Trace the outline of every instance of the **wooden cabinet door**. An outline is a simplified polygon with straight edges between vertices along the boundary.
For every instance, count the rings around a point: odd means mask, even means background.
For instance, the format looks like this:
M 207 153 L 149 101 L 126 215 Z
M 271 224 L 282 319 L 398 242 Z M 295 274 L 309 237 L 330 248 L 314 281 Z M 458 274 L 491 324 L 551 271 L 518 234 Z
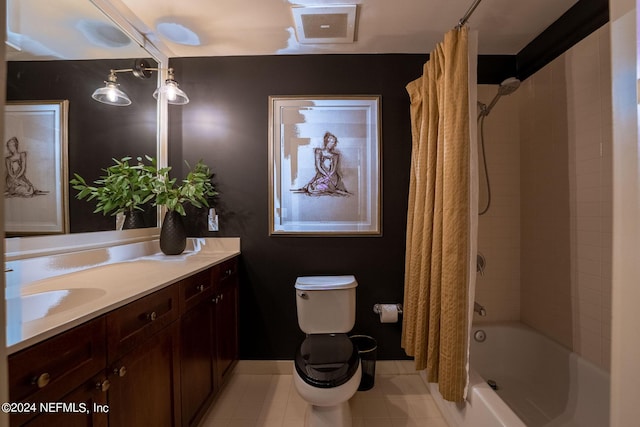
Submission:
M 195 426 L 206 410 L 206 406 L 216 390 L 214 379 L 214 338 L 213 325 L 214 317 L 213 310 L 214 306 L 209 298 L 184 314 L 181 319 L 180 326 L 180 356 L 182 420 L 182 426 Z
M 98 372 L 104 370 L 106 365 L 105 346 L 105 323 L 103 318 L 98 318 L 23 350 L 8 357 L 10 397 L 12 402 L 27 402 L 38 405 L 42 402 L 54 402 L 60 400 L 71 391 L 79 387 Z M 11 426 L 22 425 L 35 415 L 35 412 L 27 413 L 11 413 Z
M 77 427 L 108 427 L 108 408 L 106 394 L 108 387 L 108 382 L 105 382 L 106 377 L 103 373 L 96 376 L 64 397 L 60 402 L 71 404 L 75 409 L 80 410 L 86 408 L 86 412 L 75 412 L 63 411 L 47 413 L 42 413 L 25 424 L 22 424 L 23 427 L 50 427 L 54 426 Z
M 226 282 L 220 291 L 217 297 L 217 303 L 215 307 L 215 327 L 216 349 L 216 372 L 219 384 L 223 384 L 226 380 L 238 358 L 238 324 L 237 320 L 238 306 L 238 295 L 237 280 Z
M 178 331 L 176 322 L 149 338 L 110 366 L 111 375 L 110 379 L 111 385 L 108 392 L 109 414 L 109 427 L 147 426 L 160 427 L 171 427 L 180 425 L 178 346 Z

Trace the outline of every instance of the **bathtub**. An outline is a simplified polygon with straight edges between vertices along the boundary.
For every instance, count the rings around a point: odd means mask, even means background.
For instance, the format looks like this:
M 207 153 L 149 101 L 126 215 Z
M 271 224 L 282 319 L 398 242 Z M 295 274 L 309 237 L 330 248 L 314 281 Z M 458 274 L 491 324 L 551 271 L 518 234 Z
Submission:
M 609 425 L 609 374 L 532 329 L 520 323 L 500 323 L 474 326 L 472 335 L 470 384 L 466 404 L 457 404 L 443 400 L 437 390 L 437 384 L 427 383 L 438 406 L 451 427 L 605 427 Z M 484 342 L 478 342 L 473 337 L 479 329 L 487 336 Z M 490 380 L 498 386 L 495 392 L 486 382 Z

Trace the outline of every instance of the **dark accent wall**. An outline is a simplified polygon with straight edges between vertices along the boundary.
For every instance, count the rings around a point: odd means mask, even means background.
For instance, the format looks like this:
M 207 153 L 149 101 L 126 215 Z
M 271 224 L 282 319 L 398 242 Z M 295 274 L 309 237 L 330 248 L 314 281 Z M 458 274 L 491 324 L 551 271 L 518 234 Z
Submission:
M 400 346 L 401 324 L 381 324 L 371 309 L 376 302 L 403 302 L 405 231 L 411 145 L 408 96 L 404 86 L 421 75 L 427 55 L 308 55 L 290 56 L 175 58 L 170 61 L 176 72 L 176 78 L 192 101 L 184 107 L 170 106 L 169 161 L 177 177 L 186 175 L 183 160 L 193 164 L 202 158 L 216 173 L 214 181 L 220 194 L 215 204 L 220 216 L 220 233 L 206 232 L 205 212 L 192 210 L 188 220 L 189 234 L 200 236 L 240 236 L 242 248 L 242 287 L 240 297 L 240 350 L 242 359 L 291 359 L 303 335 L 297 326 L 294 286 L 296 276 L 306 275 L 354 274 L 359 282 L 357 290 L 357 318 L 353 333 L 373 335 L 378 341 L 378 356 L 384 360 L 406 357 Z M 274 95 L 361 95 L 381 95 L 383 235 L 378 237 L 269 237 L 268 232 L 268 96 Z M 497 83 L 514 72 L 496 70 L 494 63 L 515 64 L 510 57 L 492 57 L 488 69 L 481 57 L 479 79 L 483 83 Z
M 68 169 L 70 178 L 77 172 L 90 183 L 102 174 L 102 169 L 112 164 L 112 159 L 127 156 L 155 155 L 157 126 L 156 111 L 156 100 L 151 96 L 157 85 L 156 79 L 141 80 L 128 73 L 118 74 L 118 82 L 131 99 L 133 104 L 124 108 L 99 103 L 91 98 L 93 91 L 104 84 L 110 69 L 132 68 L 133 60 L 89 60 L 85 61 L 47 61 L 7 62 L 7 101 L 69 100 L 68 129 Z M 115 229 L 115 217 L 92 213 L 96 203 L 76 200 L 76 191 L 69 188 L 69 203 L 70 229 L 72 233 Z M 155 226 L 155 208 L 149 210 L 145 218 L 146 224 Z
M 357 290 L 357 318 L 354 332 L 372 335 L 378 340 L 380 358 L 402 358 L 404 354 L 400 347 L 400 324 L 380 324 L 371 309 L 375 302 L 401 302 L 403 293 L 404 235 L 411 141 L 408 114 L 408 99 L 403 86 L 419 76 L 425 58 L 389 55 L 298 56 L 184 58 L 171 60 L 181 86 L 190 96 L 191 102 L 180 109 L 172 107 L 170 113 L 170 164 L 176 168 L 185 160 L 193 163 L 202 158 L 216 173 L 215 181 L 220 193 L 217 208 L 219 212 L 221 232 L 208 234 L 199 229 L 200 234 L 216 236 L 240 236 L 242 247 L 242 286 L 240 294 L 240 354 L 242 359 L 291 359 L 302 336 L 297 324 L 294 288 L 295 277 L 303 275 L 354 274 L 359 282 Z M 381 107 L 382 117 L 383 237 L 268 237 L 268 96 L 273 95 L 344 95 L 348 94 L 378 94 L 382 96 Z
M 240 305 L 240 352 L 243 359 L 290 359 L 303 334 L 298 330 L 293 286 L 296 276 L 322 274 L 354 274 L 358 278 L 356 333 L 372 335 L 379 341 L 378 355 L 382 360 L 405 357 L 400 345 L 401 324 L 380 324 L 372 311 L 373 304 L 379 302 L 402 302 L 403 292 L 405 228 L 411 142 L 408 97 L 404 89 L 407 83 L 420 76 L 428 55 L 329 55 L 181 58 L 171 59 L 177 79 L 191 98 L 191 104 L 181 107 L 170 106 L 169 160 L 177 177 L 186 175 L 185 159 L 193 164 L 201 158 L 217 173 L 214 180 L 220 195 L 214 203 L 220 215 L 220 233 L 206 232 L 206 212 L 191 208 L 187 225 L 191 236 L 240 236 L 242 245 L 242 283 Z M 268 101 L 269 95 L 344 95 L 349 94 L 382 95 L 382 206 L 383 235 L 379 237 L 268 237 Z M 117 80 L 132 98 L 133 104 L 126 108 L 106 106 L 91 100 L 90 94 L 105 79 L 110 68 L 130 68 L 131 60 L 116 61 L 52 61 L 8 63 L 7 92 L 8 100 L 69 99 L 69 171 L 78 173 L 90 180 L 94 180 L 113 158 L 155 152 L 155 100 L 150 96 L 155 88 L 155 79 L 142 81 L 121 73 Z M 517 55 L 480 56 L 478 67 L 478 84 L 496 84 L 513 74 L 524 80 L 608 20 L 608 2 L 604 0 L 582 0 Z M 93 205 L 70 197 L 71 230 L 77 232 L 112 228 L 113 219 L 92 214 Z
M 194 163 L 201 158 L 217 173 L 214 181 L 220 193 L 215 205 L 220 216 L 221 232 L 207 233 L 205 212 L 191 209 L 187 225 L 192 236 L 240 236 L 242 246 L 242 284 L 240 298 L 240 353 L 242 359 L 290 359 L 303 335 L 298 329 L 293 285 L 298 275 L 354 274 L 358 280 L 356 325 L 352 332 L 371 335 L 378 340 L 379 359 L 393 359 L 406 357 L 400 346 L 401 324 L 380 324 L 371 309 L 376 302 L 402 302 L 403 292 L 405 228 L 411 142 L 408 96 L 405 91 L 406 84 L 420 76 L 428 55 L 307 55 L 293 56 L 175 58 L 170 61 L 177 72 L 176 78 L 191 98 L 191 103 L 183 107 L 170 107 L 169 159 L 176 176 L 185 176 L 184 160 Z M 356 94 L 382 95 L 382 206 L 383 235 L 379 237 L 268 237 L 268 96 L 273 95 L 351 95 Z M 478 63 L 478 84 L 496 84 L 513 75 L 523 80 L 608 21 L 608 0 L 582 0 L 517 55 L 480 56 Z

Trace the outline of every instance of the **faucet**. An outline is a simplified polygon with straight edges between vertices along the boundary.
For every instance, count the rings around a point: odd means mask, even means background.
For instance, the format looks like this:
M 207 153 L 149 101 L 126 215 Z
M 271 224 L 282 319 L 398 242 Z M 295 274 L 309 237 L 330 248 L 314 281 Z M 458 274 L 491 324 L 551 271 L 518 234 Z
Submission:
M 478 303 L 476 302 L 474 302 L 474 312 L 478 313 L 478 315 L 483 317 L 486 316 L 486 311 L 484 307 Z
M 480 253 L 478 251 L 477 258 L 477 273 L 478 273 L 482 276 L 484 275 L 484 271 L 486 264 L 486 260 L 484 256 Z

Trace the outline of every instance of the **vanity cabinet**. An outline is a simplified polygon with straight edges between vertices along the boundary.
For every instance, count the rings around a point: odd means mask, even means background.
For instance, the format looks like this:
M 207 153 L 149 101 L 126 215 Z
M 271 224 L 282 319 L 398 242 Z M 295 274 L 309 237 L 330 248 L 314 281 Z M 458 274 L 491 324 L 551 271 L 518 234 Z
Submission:
M 214 300 L 216 304 L 215 321 L 216 363 L 216 381 L 221 385 L 226 382 L 234 366 L 238 359 L 238 263 L 236 257 L 219 265 L 217 271 L 216 287 Z
M 179 315 L 178 304 L 178 291 L 176 286 L 170 286 L 131 303 L 106 315 L 108 351 L 108 368 L 110 387 L 108 392 L 109 422 L 112 426 L 130 426 L 146 425 L 171 427 L 179 424 L 179 377 L 177 369 L 179 365 L 177 320 Z
M 177 324 L 174 323 L 144 342 L 144 344 L 128 353 L 118 360 L 112 367 L 111 386 L 108 393 L 109 415 L 109 425 L 114 426 L 140 426 L 147 425 L 157 427 L 168 427 L 180 425 L 179 420 L 179 396 L 177 384 L 179 380 L 177 373 L 178 362 L 177 353 Z
M 30 413 L 13 413 L 10 418 L 11 426 L 81 426 L 110 427 L 150 425 L 171 427 L 196 425 L 205 413 L 220 387 L 227 379 L 238 357 L 237 317 L 238 292 L 237 257 L 190 276 L 63 333 L 8 356 L 10 401 L 23 403 L 66 402 L 78 408 L 88 408 L 85 412 L 72 414 L 67 410 L 44 414 L 40 410 Z
M 182 427 L 196 425 L 201 417 L 206 411 L 208 403 L 216 390 L 215 383 L 215 360 L 213 356 L 215 352 L 214 325 L 215 308 L 213 300 L 213 276 L 212 272 L 216 267 L 186 279 L 179 283 L 180 289 L 180 305 L 182 309 L 180 324 L 180 361 L 181 383 Z
M 237 259 L 233 258 L 205 272 L 206 275 L 193 276 L 181 283 L 181 306 L 185 310 L 181 316 L 181 344 L 182 426 L 197 426 L 217 392 L 227 379 L 238 357 L 237 334 Z
M 101 317 L 14 354 L 8 356 L 10 401 L 15 403 L 26 404 L 29 410 L 12 411 L 10 418 L 11 425 L 56 425 L 50 423 L 51 418 L 62 417 L 70 422 L 66 425 L 89 425 L 101 426 L 106 425 L 106 416 L 92 417 L 88 424 L 86 414 L 79 414 L 71 416 L 66 412 L 42 414 L 40 403 L 61 401 L 106 403 L 106 394 L 102 388 L 106 377 L 104 373 L 106 361 L 105 319 Z
M 102 372 L 86 381 L 79 387 L 59 400 L 59 401 L 77 408 L 82 403 L 89 413 L 81 411 L 75 413 L 71 413 L 64 411 L 42 414 L 21 425 L 27 427 L 50 427 L 54 426 L 77 427 L 108 427 L 109 423 L 108 414 L 105 410 L 94 410 L 97 408 L 107 408 L 107 393 L 105 389 L 108 388 L 109 383 L 106 379 L 106 374 Z M 12 419 L 10 424 L 14 425 L 19 424 Z
M 177 320 L 179 315 L 178 300 L 178 289 L 174 286 L 169 286 L 128 304 L 106 315 L 108 359 L 108 363 L 112 364 L 114 360 L 135 348 L 139 348 L 148 338 Z

